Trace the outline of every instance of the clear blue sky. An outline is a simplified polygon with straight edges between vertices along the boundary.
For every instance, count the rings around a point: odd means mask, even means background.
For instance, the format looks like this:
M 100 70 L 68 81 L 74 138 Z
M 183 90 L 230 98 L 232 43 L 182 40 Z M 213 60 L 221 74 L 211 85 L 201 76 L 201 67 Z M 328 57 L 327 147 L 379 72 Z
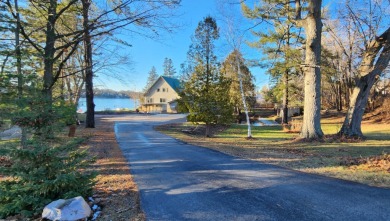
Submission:
M 181 6 L 177 10 L 178 17 L 173 19 L 174 23 L 181 24 L 181 27 L 171 34 L 165 33 L 158 39 L 151 39 L 136 35 L 132 36 L 126 36 L 126 40 L 133 45 L 131 48 L 126 48 L 118 52 L 129 56 L 133 64 L 127 65 L 123 65 L 119 68 L 116 68 L 110 71 L 119 76 L 121 80 L 116 79 L 111 77 L 107 77 L 103 70 L 97 74 L 97 78 L 94 85 L 100 88 L 107 88 L 117 90 L 135 90 L 139 91 L 143 89 L 146 83 L 148 73 L 152 66 L 155 66 L 159 75 L 163 74 L 163 63 L 165 56 L 172 59 L 177 72 L 180 72 L 180 64 L 186 60 L 187 52 L 191 42 L 191 38 L 199 22 L 206 16 L 211 15 L 217 19 L 217 23 L 223 31 L 224 20 L 221 15 L 220 2 L 226 2 L 226 0 L 182 0 Z M 221 33 L 221 39 L 218 48 L 218 55 L 220 60 L 223 60 L 232 49 L 226 42 L 223 33 Z M 256 79 L 256 85 L 260 87 L 267 83 L 268 79 L 263 70 L 256 68 L 252 68 L 251 70 Z M 244 57 L 248 59 L 260 58 L 260 52 L 242 45 Z M 240 13 L 240 9 L 239 5 L 233 6 L 235 13 Z M 243 19 L 242 21 L 247 21 L 249 26 L 249 21 Z

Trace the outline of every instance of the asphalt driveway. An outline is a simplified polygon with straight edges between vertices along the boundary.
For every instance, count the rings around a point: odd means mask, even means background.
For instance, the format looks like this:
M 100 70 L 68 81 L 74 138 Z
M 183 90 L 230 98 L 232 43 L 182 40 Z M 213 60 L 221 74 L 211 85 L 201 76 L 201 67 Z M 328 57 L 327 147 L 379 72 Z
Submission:
M 153 130 L 153 126 L 159 124 L 170 121 L 182 121 L 183 115 L 133 115 L 125 121 L 116 123 L 115 129 L 118 143 L 131 166 L 131 171 L 141 193 L 141 205 L 148 220 L 355 220 L 390 220 L 390 189 L 375 188 L 351 182 L 298 172 L 274 166 L 230 156 L 211 150 L 182 143 L 174 139 Z

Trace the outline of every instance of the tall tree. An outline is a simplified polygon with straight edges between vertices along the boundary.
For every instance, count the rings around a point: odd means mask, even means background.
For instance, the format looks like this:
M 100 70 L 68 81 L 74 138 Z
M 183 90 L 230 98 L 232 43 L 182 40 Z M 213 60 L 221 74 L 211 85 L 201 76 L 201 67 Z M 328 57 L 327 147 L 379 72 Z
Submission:
M 163 65 L 164 71 L 163 75 L 166 76 L 170 77 L 174 77 L 176 73 L 176 71 L 173 65 L 172 59 L 168 58 L 165 58 L 164 61 Z
M 112 1 L 110 5 L 111 6 L 109 10 L 105 9 L 100 10 L 94 17 L 90 19 L 90 24 L 88 24 L 91 33 L 91 37 L 110 34 L 113 34 L 115 30 L 125 28 L 123 27 L 132 28 L 136 28 L 138 32 L 142 32 L 146 33 L 146 36 L 156 36 L 159 32 L 172 30 L 175 26 L 168 20 L 172 15 L 171 10 L 180 4 L 180 0 L 172 0 L 142 1 L 126 0 L 124 1 Z M 87 99 L 87 119 L 86 126 L 90 127 L 94 127 L 93 115 L 92 117 L 93 110 L 88 110 L 94 108 L 93 99 Z M 89 80 L 86 81 L 86 86 L 88 91 L 88 85 L 92 85 L 93 72 L 91 68 L 91 83 L 88 83 Z M 86 78 L 90 75 L 86 72 Z M 93 88 L 91 87 L 91 92 L 93 92 Z M 118 41 L 118 38 L 113 40 Z M 121 42 L 125 42 L 120 40 L 119 40 Z M 93 93 L 90 94 L 91 97 Z M 91 122 L 87 121 L 91 120 Z
M 87 110 L 86 121 L 86 128 L 94 128 L 95 126 L 94 108 L 95 108 L 94 100 L 93 87 L 93 71 L 92 67 L 93 63 L 92 58 L 92 41 L 90 32 L 91 30 L 89 22 L 89 12 L 91 4 L 91 0 L 82 0 L 82 5 L 83 25 L 84 33 L 83 37 L 84 47 L 84 59 L 85 75 L 86 97 Z
M 225 37 L 229 45 L 233 51 L 226 59 L 222 66 L 222 72 L 230 79 L 231 83 L 229 94 L 232 105 L 233 105 L 238 116 L 238 121 L 242 121 L 241 109 L 244 109 L 247 127 L 247 137 L 248 139 L 252 138 L 252 132 L 249 114 L 249 109 L 253 106 L 256 101 L 253 82 L 253 78 L 247 66 L 241 52 L 241 47 L 246 30 L 242 30 L 242 25 L 241 16 L 238 16 L 240 11 L 235 9 L 237 7 L 231 7 L 237 4 L 236 1 L 222 1 L 219 5 L 219 13 L 223 16 L 226 25 L 225 30 Z
M 180 82 L 184 83 L 185 82 L 189 80 L 190 76 L 193 71 L 193 69 L 191 65 L 190 66 L 189 62 L 184 62 L 180 64 L 180 71 L 179 78 Z
M 288 16 L 287 21 L 292 23 L 297 27 L 302 27 L 305 31 L 305 36 L 306 40 L 305 45 L 305 62 L 301 65 L 304 73 L 305 100 L 304 101 L 304 113 L 302 129 L 300 137 L 306 139 L 315 139 L 324 137 L 321 128 L 320 121 L 321 117 L 320 113 L 321 107 L 321 99 L 320 95 L 321 91 L 321 74 L 320 69 L 321 59 L 321 41 L 322 27 L 321 12 L 322 0 L 315 0 L 301 1 L 302 0 L 287 1 L 281 0 L 283 1 L 269 1 L 271 7 L 265 8 L 259 8 L 252 11 L 248 10 L 247 17 L 252 18 L 261 18 L 261 22 L 268 19 L 268 16 L 274 18 L 271 12 L 278 9 L 289 12 L 294 9 L 294 18 Z M 287 35 L 291 35 L 290 27 L 287 27 Z M 305 18 L 302 18 L 302 11 L 305 11 Z M 289 42 L 287 40 L 286 45 L 289 46 Z M 244 12 L 245 10 L 245 5 L 243 4 Z M 286 76 L 287 76 L 289 72 L 285 72 Z M 287 101 L 287 97 L 283 100 Z
M 282 122 L 287 125 L 288 121 L 289 91 L 289 80 L 294 73 L 296 74 L 300 61 L 300 48 L 302 43 L 302 39 L 300 35 L 300 28 L 297 28 L 292 21 L 295 13 L 294 8 L 290 6 L 290 1 L 286 0 L 282 1 L 278 0 L 273 0 L 269 1 L 264 1 L 260 3 L 251 10 L 244 2 L 241 5 L 243 15 L 249 19 L 257 21 L 266 21 L 267 24 L 273 26 L 269 28 L 267 33 L 263 28 L 258 31 L 252 30 L 252 32 L 256 37 L 260 37 L 258 41 L 250 43 L 250 46 L 261 49 L 266 55 L 263 59 L 267 61 L 264 66 L 268 68 L 268 73 L 278 82 L 278 86 L 282 87 L 283 91 L 283 96 L 282 103 L 283 111 Z
M 221 74 L 215 53 L 215 42 L 219 37 L 219 31 L 215 19 L 209 16 L 205 18 L 199 23 L 192 40 L 193 42 L 188 53 L 188 57 L 193 59 L 194 65 L 194 70 L 189 81 L 185 83 L 183 91 L 180 93 L 182 102 L 186 105 L 189 111 L 188 119 L 192 122 L 201 122 L 205 123 L 206 129 L 205 136 L 211 136 L 211 126 L 220 123 L 228 123 L 231 121 L 232 113 L 232 106 L 226 93 L 229 89 L 230 81 Z
M 328 44 L 331 48 L 336 61 L 335 69 L 339 72 L 336 77 L 341 84 L 345 97 L 344 102 L 348 107 L 346 116 L 342 127 L 339 132 L 340 135 L 356 137 L 363 137 L 361 126 L 362 119 L 367 106 L 368 100 L 374 84 L 378 81 L 389 63 L 390 55 L 389 49 L 390 45 L 390 41 L 389 12 L 390 2 L 381 0 L 375 1 L 355 1 L 345 0 L 338 2 L 344 7 L 340 7 L 339 12 L 336 16 L 331 17 L 326 24 L 328 41 L 334 44 Z
M 351 98 L 350 104 L 342 127 L 340 130 L 339 134 L 354 137 L 363 137 L 363 134 L 361 130 L 361 123 L 371 89 L 377 79 L 389 64 L 390 58 L 390 26 L 386 31 L 368 43 L 367 47 L 363 56 L 361 64 L 359 68 L 359 77 L 356 82 Z
M 45 125 L 52 125 L 53 120 L 53 89 L 62 72 L 65 63 L 73 53 L 80 41 L 81 34 L 74 30 L 67 30 L 61 33 L 58 28 L 66 11 L 75 5 L 79 1 L 75 0 L 59 3 L 55 0 L 51 0 L 38 4 L 33 1 L 29 1 L 28 8 L 24 8 L 25 13 L 25 19 L 22 23 L 18 13 L 18 4 L 13 5 L 11 1 L 7 0 L 6 4 L 15 21 L 18 21 L 20 33 L 23 38 L 30 46 L 41 60 L 40 64 L 43 66 L 43 74 L 40 100 L 41 102 L 35 107 L 37 116 Z M 52 136 L 51 127 L 47 126 L 45 132 L 37 131 L 44 136 Z M 30 19 L 32 16 L 34 21 L 41 20 L 44 26 L 35 27 L 41 22 L 30 24 Z M 64 57 L 64 48 L 69 48 L 69 53 Z M 41 67 L 29 67 L 32 68 L 37 68 L 36 73 Z M 34 14 L 30 12 L 39 12 Z
M 147 92 L 148 89 L 156 82 L 159 77 L 157 73 L 156 69 L 153 65 L 150 71 L 149 70 L 147 82 L 145 86 L 143 91 L 146 92 Z
M 305 61 L 303 65 L 305 90 L 304 110 L 304 114 L 302 128 L 300 136 L 306 139 L 313 139 L 322 138 L 323 134 L 320 123 L 321 115 L 320 111 L 321 109 L 321 99 L 320 95 L 321 91 L 321 73 L 320 69 L 321 61 L 321 45 L 322 27 L 321 12 L 322 0 L 308 0 L 307 16 L 303 19 L 301 18 L 302 6 L 300 0 L 295 0 L 296 8 L 296 17 L 295 21 L 297 25 L 303 27 L 305 31 L 306 42 L 305 53 Z

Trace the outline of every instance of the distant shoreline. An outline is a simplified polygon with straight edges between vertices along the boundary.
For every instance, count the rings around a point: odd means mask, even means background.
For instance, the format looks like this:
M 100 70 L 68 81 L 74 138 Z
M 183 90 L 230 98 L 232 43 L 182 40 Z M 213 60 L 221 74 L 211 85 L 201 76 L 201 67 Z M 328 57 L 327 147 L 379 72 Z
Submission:
M 120 99 L 134 99 L 129 96 L 116 96 L 102 95 L 104 96 L 100 95 L 94 95 L 94 98 L 105 98 L 109 99 L 107 98 Z M 82 96 L 79 98 L 86 98 L 86 96 Z
M 118 111 L 135 110 L 138 106 L 140 102 L 138 99 L 134 99 L 130 97 L 112 96 L 94 96 L 95 111 Z M 86 111 L 86 99 L 85 97 L 81 97 L 79 102 L 78 109 L 79 110 L 83 112 Z

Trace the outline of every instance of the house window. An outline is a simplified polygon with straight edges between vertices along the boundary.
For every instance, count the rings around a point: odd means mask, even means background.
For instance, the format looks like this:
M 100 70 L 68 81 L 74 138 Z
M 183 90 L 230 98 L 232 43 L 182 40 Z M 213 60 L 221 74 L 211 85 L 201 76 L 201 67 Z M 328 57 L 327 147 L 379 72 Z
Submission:
M 165 92 L 165 88 L 164 87 L 162 91 Z
M 166 88 L 166 92 L 168 92 L 168 88 Z
M 158 87 L 157 92 L 160 92 L 160 88 L 159 89 Z
M 148 103 L 153 103 L 153 98 L 150 98 L 148 101 Z
M 160 98 L 160 103 L 165 103 L 166 101 L 166 99 L 164 98 Z

